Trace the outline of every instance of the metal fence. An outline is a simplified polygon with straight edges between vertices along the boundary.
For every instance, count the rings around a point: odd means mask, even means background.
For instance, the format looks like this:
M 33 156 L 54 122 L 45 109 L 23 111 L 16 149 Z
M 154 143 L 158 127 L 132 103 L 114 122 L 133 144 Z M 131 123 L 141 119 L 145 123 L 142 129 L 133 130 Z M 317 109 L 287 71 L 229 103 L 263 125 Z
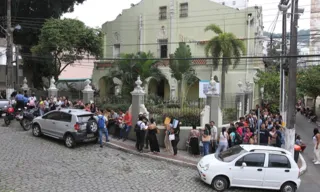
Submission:
M 166 117 L 177 119 L 182 123 L 182 126 L 191 126 L 193 125 L 200 126 L 200 124 L 201 112 L 205 105 L 205 99 L 193 100 L 177 101 L 163 100 L 160 98 L 155 99 L 151 97 L 147 97 L 145 100 L 145 104 L 147 109 L 148 109 L 150 118 L 154 118 L 156 122 L 156 123 L 161 125 L 163 124 Z
M 221 106 L 224 106 L 220 109 L 222 110 L 222 114 L 223 124 L 227 124 L 234 121 L 238 119 L 237 114 L 237 108 L 239 100 L 239 99 L 235 93 L 226 93 L 225 96 L 224 100 L 220 101 L 223 102 Z

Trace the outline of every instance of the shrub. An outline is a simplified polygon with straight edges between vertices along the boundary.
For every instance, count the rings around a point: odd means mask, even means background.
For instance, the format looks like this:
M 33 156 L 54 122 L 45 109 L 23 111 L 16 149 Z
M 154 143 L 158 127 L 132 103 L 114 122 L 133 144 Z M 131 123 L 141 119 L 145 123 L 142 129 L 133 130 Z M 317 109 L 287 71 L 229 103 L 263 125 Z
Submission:
M 154 107 L 152 108 L 148 108 L 151 117 L 152 117 L 156 120 L 157 124 L 163 124 L 166 117 L 171 117 L 169 118 L 180 120 L 178 121 L 182 122 L 182 126 L 190 126 L 195 125 L 199 126 L 200 124 L 200 116 L 201 110 L 198 108 L 181 108 L 183 109 L 177 108 L 165 108 L 163 109 Z

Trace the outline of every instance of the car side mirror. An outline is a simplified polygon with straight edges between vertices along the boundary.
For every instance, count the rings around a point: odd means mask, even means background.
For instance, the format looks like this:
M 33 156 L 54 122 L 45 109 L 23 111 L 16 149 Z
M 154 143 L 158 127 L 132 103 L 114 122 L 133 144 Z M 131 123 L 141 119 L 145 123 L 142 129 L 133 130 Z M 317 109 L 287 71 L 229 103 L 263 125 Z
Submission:
M 242 166 L 242 168 L 247 166 L 248 165 L 244 162 L 243 161 L 241 168 Z

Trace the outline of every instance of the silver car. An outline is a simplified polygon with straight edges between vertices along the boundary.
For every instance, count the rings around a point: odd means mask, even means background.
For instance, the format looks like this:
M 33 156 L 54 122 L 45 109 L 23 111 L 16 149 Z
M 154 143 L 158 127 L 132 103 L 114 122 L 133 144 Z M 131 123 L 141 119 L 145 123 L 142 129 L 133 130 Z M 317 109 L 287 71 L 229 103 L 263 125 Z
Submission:
M 63 140 L 65 143 L 66 147 L 70 148 L 75 147 L 76 143 L 89 141 L 93 141 L 98 142 L 98 129 L 96 120 L 94 119 L 94 115 L 93 113 L 78 109 L 61 109 L 59 110 L 51 111 L 40 117 L 38 117 L 33 120 L 32 129 L 33 135 L 37 137 L 44 135 L 58 139 Z

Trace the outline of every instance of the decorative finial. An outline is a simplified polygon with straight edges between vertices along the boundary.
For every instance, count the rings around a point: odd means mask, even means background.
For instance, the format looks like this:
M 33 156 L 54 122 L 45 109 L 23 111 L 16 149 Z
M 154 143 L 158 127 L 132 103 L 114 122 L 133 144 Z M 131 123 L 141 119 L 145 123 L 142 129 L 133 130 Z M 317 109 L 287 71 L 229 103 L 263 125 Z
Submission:
M 56 89 L 55 80 L 53 76 L 50 81 L 50 88 L 48 89 Z
M 88 79 L 86 80 L 85 81 L 85 86 L 84 90 L 87 91 L 92 91 L 92 88 L 90 84 L 92 82 Z
M 142 84 L 142 82 L 140 78 L 140 76 L 138 76 L 136 82 L 135 80 L 136 87 L 140 89 Z

